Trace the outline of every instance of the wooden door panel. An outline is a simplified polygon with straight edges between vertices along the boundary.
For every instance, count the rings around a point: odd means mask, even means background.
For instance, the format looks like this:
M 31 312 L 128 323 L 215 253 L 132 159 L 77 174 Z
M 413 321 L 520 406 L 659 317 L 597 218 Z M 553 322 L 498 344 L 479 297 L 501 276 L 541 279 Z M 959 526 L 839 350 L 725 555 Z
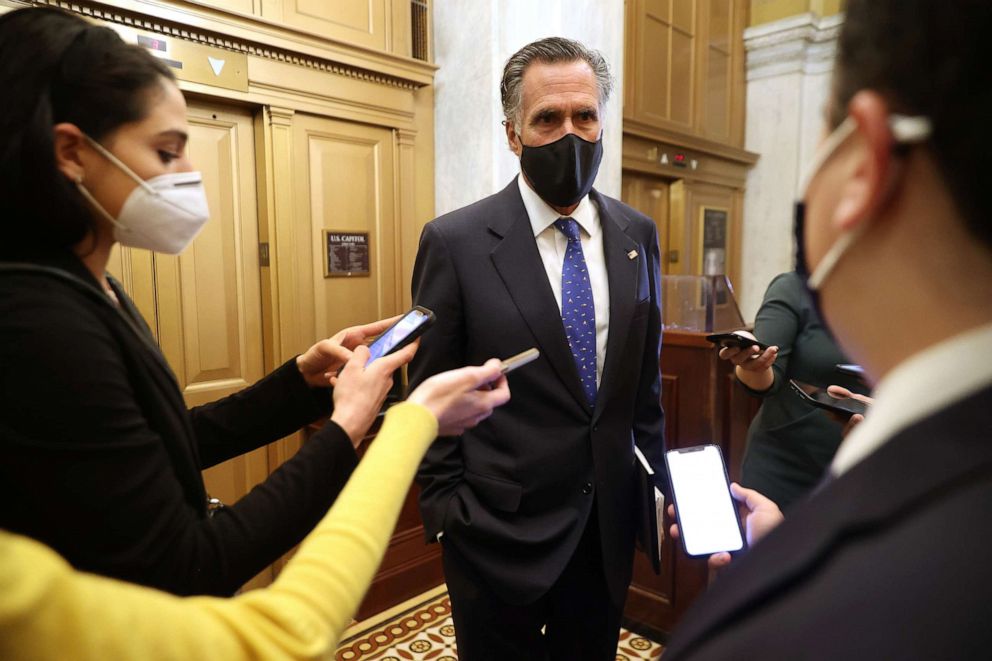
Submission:
M 331 2 L 324 0 L 262 0 L 262 12 L 265 17 L 327 38 L 382 50 L 387 48 L 387 0 L 335 0 Z M 392 9 L 392 3 L 388 3 L 388 7 Z
M 188 403 L 196 406 L 242 389 L 262 377 L 261 308 L 258 268 L 258 234 L 255 202 L 254 149 L 250 115 L 205 104 L 191 104 L 189 111 L 190 136 L 188 148 L 191 161 L 203 172 L 211 218 L 191 246 L 178 256 L 155 255 L 159 329 L 162 349 L 177 375 Z
M 309 341 L 331 336 L 343 327 L 368 322 L 398 313 L 401 299 L 401 284 L 398 280 L 397 235 L 394 206 L 393 137 L 389 130 L 308 116 L 299 116 L 294 120 L 296 161 L 305 165 L 305 171 L 296 179 L 298 208 L 310 222 L 304 228 L 302 218 L 297 230 L 309 240 L 310 250 L 298 256 L 302 264 L 309 260 L 312 276 L 308 285 L 310 296 L 302 296 L 304 303 L 301 317 Z M 368 233 L 370 274 L 365 275 L 325 277 L 324 231 Z

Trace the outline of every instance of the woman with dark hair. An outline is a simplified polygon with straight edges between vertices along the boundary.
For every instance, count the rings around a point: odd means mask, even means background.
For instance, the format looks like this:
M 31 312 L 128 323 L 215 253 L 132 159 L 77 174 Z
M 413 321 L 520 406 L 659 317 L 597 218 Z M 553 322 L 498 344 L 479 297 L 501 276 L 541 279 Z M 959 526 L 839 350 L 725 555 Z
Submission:
M 245 391 L 188 411 L 172 372 L 132 302 L 105 270 L 113 243 L 176 254 L 189 244 L 208 217 L 202 179 L 186 158 L 186 103 L 168 68 L 140 47 L 125 44 L 113 31 L 54 9 L 23 9 L 0 17 L 0 190 L 3 236 L 0 252 L 0 528 L 34 537 L 55 549 L 78 568 L 183 594 L 229 594 L 296 544 L 323 516 L 357 464 L 355 449 L 379 409 L 392 382 L 392 372 L 413 357 L 415 345 L 340 376 L 333 391 L 327 375 L 337 373 L 357 347 L 389 326 L 392 319 L 349 329 L 318 343 Z M 329 416 L 330 420 L 299 452 L 241 500 L 209 513 L 201 470 L 290 434 L 304 425 Z

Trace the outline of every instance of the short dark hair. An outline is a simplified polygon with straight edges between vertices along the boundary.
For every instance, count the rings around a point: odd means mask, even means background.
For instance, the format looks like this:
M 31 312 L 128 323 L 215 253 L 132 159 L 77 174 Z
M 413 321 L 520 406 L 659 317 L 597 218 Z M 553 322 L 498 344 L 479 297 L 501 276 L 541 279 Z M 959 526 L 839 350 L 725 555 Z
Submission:
M 927 116 L 934 127 L 928 145 L 944 180 L 970 232 L 988 247 L 992 247 L 992 180 L 992 70 L 988 40 L 992 34 L 992 1 L 982 0 L 847 0 L 844 23 L 840 33 L 834 81 L 831 122 L 836 127 L 843 119 L 850 101 L 859 90 L 868 89 L 884 94 L 895 113 Z
M 600 52 L 588 48 L 578 41 L 560 37 L 548 37 L 525 45 L 509 58 L 504 67 L 500 88 L 502 105 L 505 119 L 515 124 L 520 120 L 519 116 L 522 100 L 522 80 L 527 67 L 534 62 L 550 63 L 584 61 L 589 65 L 593 72 L 596 80 L 600 106 L 604 105 L 609 99 L 613 86 L 613 79 L 605 59 Z
M 93 218 L 75 185 L 57 170 L 54 151 L 53 128 L 57 123 L 70 122 L 97 141 L 120 126 L 144 118 L 150 93 L 162 79 L 175 80 L 169 68 L 138 45 L 127 45 L 112 29 L 97 26 L 67 12 L 49 8 L 25 8 L 0 16 L 0 204 L 4 209 L 0 257 L 18 259 L 61 252 L 82 240 L 92 228 Z

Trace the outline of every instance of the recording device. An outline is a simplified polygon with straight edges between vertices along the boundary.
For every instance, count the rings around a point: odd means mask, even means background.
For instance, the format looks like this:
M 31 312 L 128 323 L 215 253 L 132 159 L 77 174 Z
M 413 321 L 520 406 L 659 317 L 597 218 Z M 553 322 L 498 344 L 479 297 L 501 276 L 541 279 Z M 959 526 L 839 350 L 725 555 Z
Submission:
M 790 379 L 790 384 L 795 392 L 808 403 L 819 408 L 823 409 L 847 419 L 856 414 L 864 415 L 867 410 L 867 405 L 863 402 L 850 398 L 836 398 L 830 395 L 826 389 Z
M 729 480 L 720 447 L 710 444 L 673 450 L 664 453 L 674 500 L 678 526 L 684 550 L 688 556 L 708 556 L 714 553 L 739 551 L 745 547 L 745 541 L 738 516 L 736 504 L 731 494 Z
M 537 359 L 540 355 L 539 349 L 531 348 L 502 361 L 501 368 L 502 374 L 506 374 Z
M 401 319 L 391 326 L 369 345 L 370 356 L 366 364 L 370 363 L 376 359 L 394 352 L 411 343 L 423 334 L 435 321 L 435 314 L 430 310 L 420 306 L 416 306 L 401 317 Z
M 769 348 L 769 346 L 761 342 L 736 333 L 719 333 L 706 336 L 706 340 L 721 347 L 744 348 L 755 346 L 763 351 Z

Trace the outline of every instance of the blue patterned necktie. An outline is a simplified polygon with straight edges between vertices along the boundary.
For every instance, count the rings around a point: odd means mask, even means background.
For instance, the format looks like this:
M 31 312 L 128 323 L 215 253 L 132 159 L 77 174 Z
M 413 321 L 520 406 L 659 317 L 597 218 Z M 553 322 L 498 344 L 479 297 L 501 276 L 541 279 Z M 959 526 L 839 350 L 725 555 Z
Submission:
M 575 362 L 583 389 L 588 401 L 591 406 L 595 404 L 597 388 L 596 381 L 597 372 L 596 327 L 593 293 L 580 239 L 579 225 L 573 218 L 559 218 L 553 225 L 567 237 L 567 245 L 562 272 L 561 291 L 561 315 L 565 331 Z

